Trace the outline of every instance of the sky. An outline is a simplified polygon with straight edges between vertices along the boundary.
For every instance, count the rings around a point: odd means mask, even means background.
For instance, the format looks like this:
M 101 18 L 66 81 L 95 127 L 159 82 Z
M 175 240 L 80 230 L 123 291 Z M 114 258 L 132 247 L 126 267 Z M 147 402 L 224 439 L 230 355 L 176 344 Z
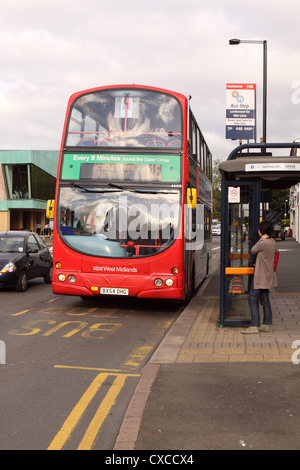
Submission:
M 229 47 L 229 39 L 267 40 L 267 142 L 290 142 L 300 137 L 300 37 L 299 28 L 300 0 L 287 0 L 284 4 L 270 0 L 253 0 L 249 2 L 242 0 L 148 0 L 86 0 L 82 2 L 72 0 L 1 0 L 0 24 L 0 150 L 59 150 L 68 99 L 75 92 L 99 86 L 131 83 L 160 87 L 192 96 L 191 107 L 215 159 L 225 160 L 230 152 L 239 142 L 225 139 L 226 83 L 257 83 L 257 137 L 262 136 L 263 70 L 263 46 L 259 44 L 243 44 Z

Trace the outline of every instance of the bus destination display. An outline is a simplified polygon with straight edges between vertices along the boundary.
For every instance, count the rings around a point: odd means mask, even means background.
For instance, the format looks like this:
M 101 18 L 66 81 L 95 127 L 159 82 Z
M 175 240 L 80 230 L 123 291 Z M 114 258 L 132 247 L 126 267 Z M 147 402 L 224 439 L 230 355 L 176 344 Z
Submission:
M 100 154 L 65 154 L 64 156 L 61 179 L 64 180 L 78 180 L 83 179 L 105 181 L 135 181 L 158 182 L 180 182 L 181 178 L 180 163 L 180 155 L 122 155 Z
M 90 179 L 105 180 L 140 181 L 161 181 L 162 165 L 160 164 L 153 164 L 149 165 L 145 164 L 129 164 L 119 163 L 115 164 L 105 163 L 93 163 L 95 164 L 82 163 L 80 169 L 80 179 Z

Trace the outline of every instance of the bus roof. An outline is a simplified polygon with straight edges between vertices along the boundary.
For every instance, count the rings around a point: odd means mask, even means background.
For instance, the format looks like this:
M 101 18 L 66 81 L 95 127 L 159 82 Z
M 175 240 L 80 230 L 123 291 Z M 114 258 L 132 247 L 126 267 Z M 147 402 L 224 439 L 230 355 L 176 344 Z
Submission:
M 135 89 L 142 89 L 162 93 L 170 94 L 176 96 L 182 103 L 187 101 L 187 97 L 183 94 L 178 92 L 162 88 L 147 85 L 133 84 L 118 84 L 102 86 L 96 87 L 89 89 L 78 91 L 74 93 L 70 96 L 70 101 L 74 101 L 78 97 L 82 95 L 96 92 L 104 90 L 115 89 L 128 89 L 126 88 Z

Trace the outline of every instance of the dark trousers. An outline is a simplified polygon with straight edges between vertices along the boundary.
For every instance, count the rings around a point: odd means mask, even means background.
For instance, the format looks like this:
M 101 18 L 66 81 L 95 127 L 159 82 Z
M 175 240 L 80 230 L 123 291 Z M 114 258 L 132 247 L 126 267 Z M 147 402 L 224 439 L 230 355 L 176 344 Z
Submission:
M 252 281 L 252 285 L 250 289 L 249 296 L 249 305 L 251 313 L 251 326 L 260 326 L 260 319 L 259 304 L 263 305 L 263 324 L 268 325 L 272 324 L 272 312 L 270 303 L 269 298 L 269 289 L 254 289 Z

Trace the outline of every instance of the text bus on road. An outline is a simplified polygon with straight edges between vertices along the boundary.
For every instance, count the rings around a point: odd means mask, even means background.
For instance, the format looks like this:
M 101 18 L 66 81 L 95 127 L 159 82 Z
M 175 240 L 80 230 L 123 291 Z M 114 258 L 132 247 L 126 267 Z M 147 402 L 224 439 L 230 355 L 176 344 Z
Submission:
M 53 240 L 53 293 L 86 296 L 117 295 L 134 296 L 138 298 L 186 299 L 208 274 L 210 263 L 212 181 L 212 159 L 211 154 L 189 106 L 189 100 L 181 94 L 157 88 L 133 85 L 122 85 L 96 88 L 73 94 L 69 100 L 61 146 L 56 189 Z

